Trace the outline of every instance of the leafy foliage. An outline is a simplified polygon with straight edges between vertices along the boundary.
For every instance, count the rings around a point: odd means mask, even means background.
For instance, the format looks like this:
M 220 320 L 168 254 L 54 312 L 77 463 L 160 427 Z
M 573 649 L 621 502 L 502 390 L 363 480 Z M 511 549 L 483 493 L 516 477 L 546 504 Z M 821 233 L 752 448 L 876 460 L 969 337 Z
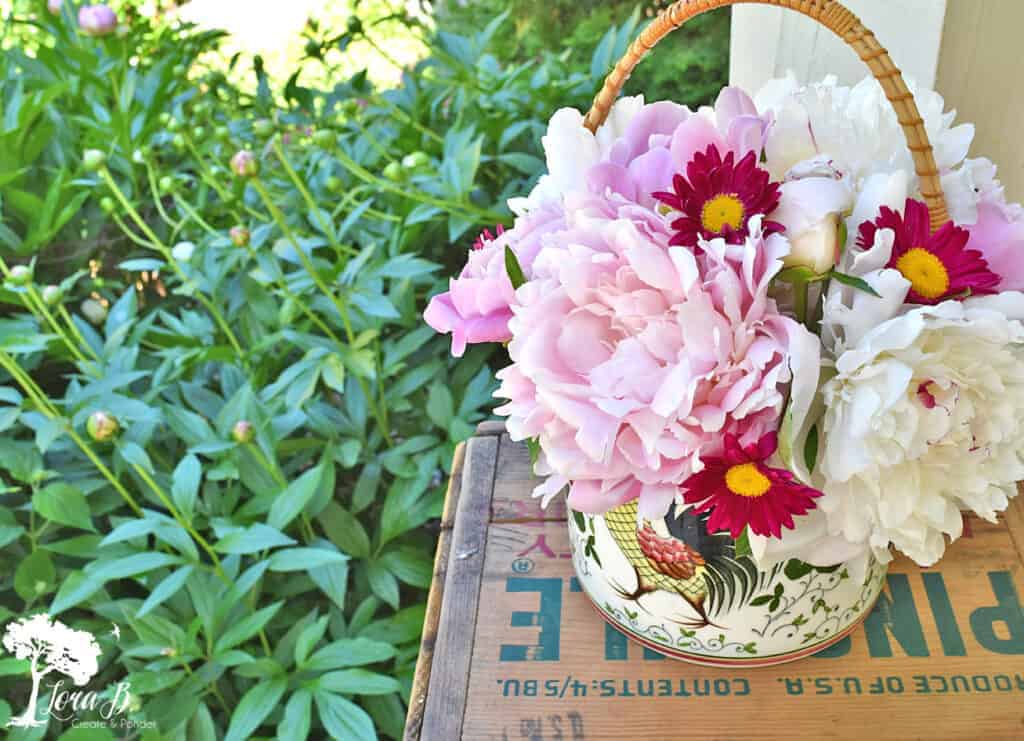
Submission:
M 462 260 L 477 229 L 509 218 L 504 200 L 529 189 L 543 164 L 538 142 L 548 116 L 560 105 L 586 106 L 605 70 L 604 58 L 621 52 L 630 34 L 612 27 L 585 65 L 548 53 L 523 62 L 502 62 L 487 51 L 511 21 L 498 15 L 471 35 L 443 30 L 431 39 L 431 55 L 405 72 L 399 88 L 378 91 L 360 74 L 327 90 L 303 88 L 295 77 L 278 92 L 259 73 L 252 94 L 235 89 L 218 71 L 200 71 L 193 61 L 219 44 L 219 36 L 125 14 L 125 33 L 97 40 L 73 32 L 74 1 L 65 0 L 63 16 L 50 16 L 42 3 L 16 9 L 9 22 L 19 41 L 0 56 L 0 204 L 3 213 L 0 303 L 0 623 L 42 610 L 100 638 L 100 670 L 89 687 L 131 682 L 133 721 L 155 724 L 139 734 L 143 739 L 362 738 L 400 737 L 418 648 L 443 488 L 455 448 L 491 410 L 492 349 L 476 347 L 455 364 L 446 340 L 421 324 L 421 309 Z M 0 692 L 0 711 L 24 706 L 30 681 L 9 681 Z M 261 171 L 253 178 L 232 175 L 230 161 L 241 148 L 252 149 Z M 67 727 L 50 717 L 48 727 L 14 730 L 11 739 L 57 738 Z M 0 674 L 23 675 L 26 667 L 0 656 Z

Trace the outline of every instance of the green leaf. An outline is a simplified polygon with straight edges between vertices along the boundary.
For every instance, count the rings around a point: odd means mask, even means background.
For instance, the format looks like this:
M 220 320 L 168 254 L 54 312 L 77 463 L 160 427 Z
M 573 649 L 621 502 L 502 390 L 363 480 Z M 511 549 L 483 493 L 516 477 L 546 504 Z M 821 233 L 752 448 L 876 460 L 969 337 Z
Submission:
M 765 605 L 769 603 L 774 599 L 773 595 L 763 595 L 754 599 L 749 603 L 753 606 L 760 606 Z
M 394 609 L 398 609 L 399 599 L 399 585 L 393 574 L 380 561 L 374 561 L 369 564 L 367 574 L 371 588 L 374 594 Z
M 96 727 L 84 726 L 74 727 L 65 732 L 59 737 L 57 741 L 115 741 L 115 737 L 109 728 L 100 726 Z
M 194 511 L 199 488 L 202 471 L 201 465 L 198 458 L 192 454 L 187 454 L 179 463 L 173 472 L 172 481 L 172 499 L 181 511 L 185 513 L 186 519 L 190 520 Z
M 182 557 L 166 554 L 149 552 L 151 553 L 140 553 L 125 557 L 103 561 L 98 561 L 86 568 L 86 573 L 93 578 L 103 582 L 111 580 L 132 577 L 159 568 L 182 563 Z
M 829 277 L 844 285 L 850 286 L 867 293 L 877 298 L 881 298 L 881 295 L 868 283 L 863 278 L 842 273 L 833 269 L 828 274 Z
M 190 741 L 217 741 L 217 730 L 210 712 L 205 703 L 200 703 L 188 724 L 188 730 L 185 736 Z
M 300 513 L 316 492 L 323 472 L 322 464 L 307 471 L 294 481 L 279 495 L 275 498 L 270 510 L 267 522 L 272 527 L 282 530 Z
M 74 606 L 87 599 L 103 587 L 103 581 L 83 572 L 76 571 L 71 573 L 63 580 L 53 601 L 50 606 L 49 611 L 51 615 L 55 615 Z
M 541 451 L 539 440 L 536 438 L 531 437 L 526 439 L 526 444 L 530 455 L 531 465 L 536 465 L 540 455 Z
M 752 553 L 751 547 L 749 541 L 749 535 L 748 528 L 744 527 L 739 536 L 735 541 L 735 556 L 738 558 L 751 555 Z
M 153 465 L 147 453 L 137 444 L 133 442 L 126 442 L 120 446 L 120 453 L 126 462 L 140 467 L 150 473 L 153 473 Z
M 394 657 L 396 649 L 391 644 L 364 638 L 338 640 L 319 649 L 303 664 L 302 668 L 311 671 L 325 671 L 354 666 L 358 666 L 385 661 Z
M 523 271 L 515 254 L 507 244 L 505 247 L 505 265 L 507 274 L 514 289 L 516 289 L 525 283 L 526 281 Z
M 299 635 L 295 643 L 294 652 L 295 664 L 302 664 L 308 657 L 310 653 L 315 646 L 323 637 L 326 631 L 328 623 L 328 617 L 324 616 L 304 628 Z
M 321 676 L 317 683 L 320 688 L 329 691 L 344 694 L 369 695 L 388 694 L 401 691 L 401 686 L 395 678 L 358 668 L 335 671 L 327 673 Z
M 821 281 L 827 278 L 829 274 L 818 274 L 808 267 L 804 266 L 793 266 L 780 271 L 774 276 L 774 280 L 795 284 L 801 284 Z
M 280 572 L 302 571 L 318 567 L 327 564 L 347 561 L 347 557 L 340 553 L 322 548 L 300 547 L 277 551 L 269 560 L 269 570 Z
M 89 505 L 81 491 L 67 483 L 58 482 L 36 492 L 32 499 L 33 509 L 41 516 L 51 521 L 85 530 L 96 532 L 91 520 Z
M 263 722 L 266 717 L 274 710 L 285 691 L 288 683 L 286 679 L 280 678 L 259 683 L 250 689 L 242 698 L 233 712 L 227 734 L 224 741 L 244 741 L 250 738 L 253 733 Z
M 352 702 L 342 697 L 323 691 L 316 691 L 315 696 L 316 705 L 321 721 L 331 738 L 340 739 L 347 741 L 376 741 L 377 737 L 372 721 L 368 714 Z
M 369 537 L 364 528 L 357 518 L 338 504 L 332 500 L 324 509 L 317 518 L 330 540 L 341 550 L 351 556 L 358 558 L 368 558 L 371 546 Z
M 248 615 L 228 628 L 215 642 L 214 654 L 219 655 L 255 636 L 274 616 L 285 602 L 279 601 Z
M 454 414 L 454 404 L 451 392 L 443 382 L 436 382 L 430 386 L 426 408 L 427 415 L 437 426 L 443 429 L 447 429 Z
M 16 592 L 24 601 L 29 602 L 45 594 L 54 588 L 56 580 L 56 573 L 51 557 L 46 551 L 37 550 L 22 560 L 15 571 L 14 586 Z
M 311 720 L 312 693 L 304 689 L 300 689 L 291 695 L 285 707 L 283 717 L 277 728 L 278 738 L 299 741 L 306 741 L 310 730 Z
M 294 545 L 296 541 L 274 528 L 260 523 L 256 523 L 247 528 L 234 531 L 226 535 L 215 544 L 214 549 L 223 553 L 244 555 L 279 547 Z
M 162 580 L 152 591 L 136 614 L 136 618 L 141 618 L 175 594 L 185 583 L 193 570 L 193 566 L 185 565 Z

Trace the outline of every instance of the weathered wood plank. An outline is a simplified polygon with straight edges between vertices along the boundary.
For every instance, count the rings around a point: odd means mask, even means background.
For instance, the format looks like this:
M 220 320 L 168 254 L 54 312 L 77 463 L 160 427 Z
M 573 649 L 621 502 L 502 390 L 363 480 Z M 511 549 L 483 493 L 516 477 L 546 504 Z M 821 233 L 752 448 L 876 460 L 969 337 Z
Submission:
M 425 739 L 460 739 L 468 689 L 472 646 L 487 539 L 487 527 L 498 455 L 499 437 L 491 435 L 475 437 L 467 442 L 460 494 L 451 543 L 439 622 L 427 695 L 428 700 L 424 710 L 421 737 Z
M 405 741 L 413 741 L 420 737 L 438 629 L 448 565 L 452 535 L 461 487 L 466 443 L 459 443 L 455 452 L 441 520 L 431 588 L 428 596 L 421 645 L 414 674 L 412 691 L 408 708 L 405 731 Z

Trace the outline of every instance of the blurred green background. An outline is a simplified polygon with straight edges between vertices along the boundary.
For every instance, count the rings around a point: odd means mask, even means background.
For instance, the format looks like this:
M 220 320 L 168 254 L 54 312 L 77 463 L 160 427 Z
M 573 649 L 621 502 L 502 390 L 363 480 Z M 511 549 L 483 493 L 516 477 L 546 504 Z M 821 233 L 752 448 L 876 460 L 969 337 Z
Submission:
M 564 0 L 427 4 L 379 1 L 318 3 L 307 20 L 298 1 L 278 20 L 265 4 L 213 3 L 207 14 L 233 34 L 184 23 L 202 8 L 168 2 L 111 2 L 118 23 L 92 36 L 79 27 L 76 0 L 1 2 L 0 100 L 0 624 L 41 611 L 101 637 L 100 670 L 90 689 L 131 682 L 133 739 L 368 738 L 401 736 L 417 652 L 443 494 L 454 448 L 489 414 L 502 351 L 478 345 L 458 363 L 420 317 L 428 298 L 446 286 L 481 228 L 512 222 L 505 200 L 529 191 L 544 166 L 539 137 L 558 106 L 586 107 L 611 65 L 658 6 Z M 693 21 L 645 60 L 627 90 L 698 106 L 711 102 L 726 78 L 729 15 L 717 12 Z M 24 711 L 30 696 L 29 662 L 0 651 L 0 725 Z M 80 729 L 40 713 L 41 726 L 9 728 L 9 739 L 107 739 L 123 735 L 108 728 Z

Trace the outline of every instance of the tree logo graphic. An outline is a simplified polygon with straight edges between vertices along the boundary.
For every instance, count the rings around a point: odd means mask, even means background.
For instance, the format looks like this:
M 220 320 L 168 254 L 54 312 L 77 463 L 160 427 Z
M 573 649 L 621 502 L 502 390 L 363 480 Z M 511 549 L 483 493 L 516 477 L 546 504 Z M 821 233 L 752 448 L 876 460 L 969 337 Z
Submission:
M 45 721 L 36 719 L 38 694 L 42 678 L 55 670 L 67 675 L 78 686 L 85 685 L 98 671 L 98 660 L 101 650 L 92 633 L 72 629 L 45 613 L 41 613 L 9 623 L 2 639 L 3 646 L 19 660 L 29 660 L 33 684 L 28 705 L 23 714 L 9 719 L 7 725 L 27 727 L 44 725 Z

